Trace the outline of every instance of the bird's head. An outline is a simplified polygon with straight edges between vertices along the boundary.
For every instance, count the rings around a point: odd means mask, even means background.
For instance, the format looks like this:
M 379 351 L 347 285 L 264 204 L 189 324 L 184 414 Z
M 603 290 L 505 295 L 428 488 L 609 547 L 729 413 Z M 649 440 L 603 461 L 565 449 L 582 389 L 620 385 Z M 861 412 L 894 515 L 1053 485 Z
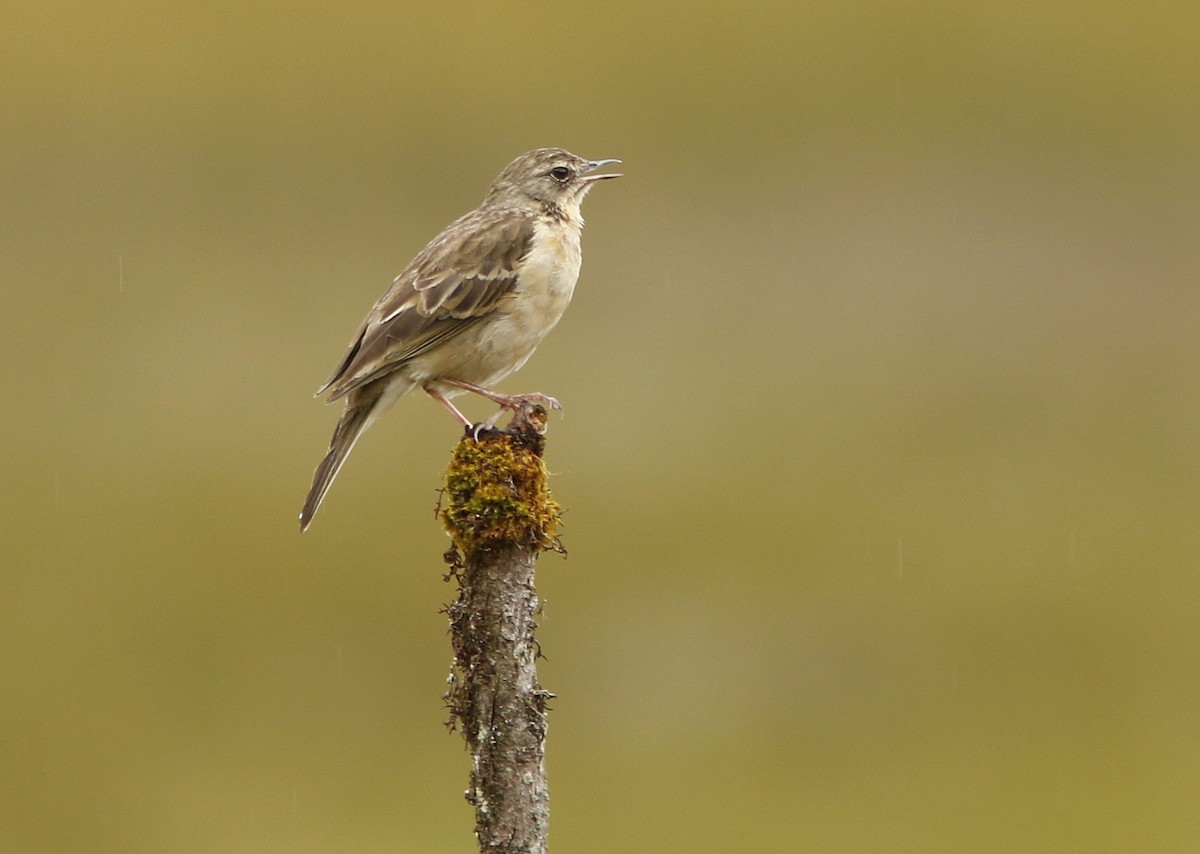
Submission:
M 616 159 L 588 160 L 558 148 L 543 148 L 525 153 L 510 163 L 494 181 L 487 197 L 487 202 L 520 203 L 527 199 L 543 204 L 549 209 L 576 213 L 583 198 L 596 182 L 622 176 L 616 173 L 596 174 L 596 170 L 605 165 L 622 162 Z

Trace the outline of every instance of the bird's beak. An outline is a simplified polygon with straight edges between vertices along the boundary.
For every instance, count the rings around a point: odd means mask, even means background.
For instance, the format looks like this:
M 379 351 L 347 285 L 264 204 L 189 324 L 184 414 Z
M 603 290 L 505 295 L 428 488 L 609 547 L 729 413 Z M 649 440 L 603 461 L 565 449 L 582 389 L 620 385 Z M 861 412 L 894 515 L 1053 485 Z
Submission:
M 589 162 L 587 168 L 588 173 L 594 172 L 597 169 L 608 164 L 615 164 L 623 162 L 618 159 L 604 159 Z M 607 173 L 596 175 L 589 174 L 581 180 L 587 183 L 620 177 L 622 177 L 621 173 Z

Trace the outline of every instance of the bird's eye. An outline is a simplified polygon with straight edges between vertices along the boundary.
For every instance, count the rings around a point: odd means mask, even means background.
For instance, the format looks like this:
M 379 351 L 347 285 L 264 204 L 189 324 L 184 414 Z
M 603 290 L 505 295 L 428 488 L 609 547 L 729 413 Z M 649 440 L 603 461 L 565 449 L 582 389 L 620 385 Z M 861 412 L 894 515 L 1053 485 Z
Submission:
M 555 180 L 560 183 L 565 183 L 571 175 L 570 170 L 566 167 L 562 166 L 558 166 L 550 170 L 549 175 Z

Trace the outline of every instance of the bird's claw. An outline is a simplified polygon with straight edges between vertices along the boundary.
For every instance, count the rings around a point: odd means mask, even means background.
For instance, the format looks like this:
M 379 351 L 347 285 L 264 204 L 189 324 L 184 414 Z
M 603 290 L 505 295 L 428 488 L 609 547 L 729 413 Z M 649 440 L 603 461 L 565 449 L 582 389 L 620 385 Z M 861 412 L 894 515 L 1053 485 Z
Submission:
M 465 435 L 477 443 L 482 435 L 487 432 L 491 432 L 494 428 L 488 426 L 486 422 L 481 422 L 474 424 L 465 424 Z
M 542 394 L 530 394 L 521 397 L 522 403 L 539 403 L 553 410 L 563 412 L 563 407 L 556 398 Z
M 532 432 L 541 435 L 545 435 L 547 423 L 546 407 L 562 412 L 563 408 L 555 398 L 538 393 L 513 396 L 506 398 L 497 412 L 487 420 L 474 424 L 465 425 L 465 434 L 477 442 L 486 433 L 500 432 L 512 434 Z M 495 426 L 505 412 L 512 412 L 512 418 L 507 427 L 501 430 Z

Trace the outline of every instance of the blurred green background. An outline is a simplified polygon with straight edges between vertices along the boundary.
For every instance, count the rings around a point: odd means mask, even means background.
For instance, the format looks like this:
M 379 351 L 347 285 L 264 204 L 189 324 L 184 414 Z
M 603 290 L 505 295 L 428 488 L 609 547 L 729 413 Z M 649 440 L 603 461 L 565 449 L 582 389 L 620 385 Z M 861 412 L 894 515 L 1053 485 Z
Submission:
M 338 414 L 311 399 L 372 302 L 427 239 L 480 200 L 490 180 L 517 153 L 546 144 L 624 161 L 625 176 L 590 195 L 581 286 L 563 324 L 505 389 L 558 395 L 548 455 L 571 556 L 542 560 L 544 686 L 557 693 L 548 746 L 554 851 L 1092 852 L 1193 850 L 1200 830 L 1200 442 L 1200 6 L 1175 3 L 549 3 L 467 4 L 17 3 L 6 4 L 0 41 L 0 349 L 6 367 L 2 433 L 0 852 L 460 852 L 474 850 L 465 753 L 439 701 L 450 662 L 436 487 L 459 430 L 426 398 L 405 400 L 360 443 L 308 535 L 299 535 L 295 516 Z

